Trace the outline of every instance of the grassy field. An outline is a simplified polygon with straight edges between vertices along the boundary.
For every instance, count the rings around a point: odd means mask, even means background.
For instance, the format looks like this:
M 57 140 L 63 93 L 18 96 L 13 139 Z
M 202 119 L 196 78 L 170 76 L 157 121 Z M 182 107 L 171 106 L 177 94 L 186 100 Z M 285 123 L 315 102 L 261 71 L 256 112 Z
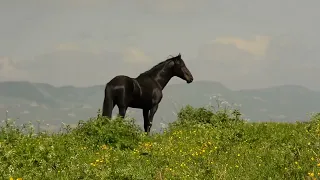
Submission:
M 51 180 L 63 179 L 67 180 L 78 179 L 139 179 L 143 180 L 150 179 L 211 179 L 264 179 L 320 179 L 320 115 L 314 115 L 309 123 L 251 123 L 241 120 L 239 110 L 223 110 L 215 111 L 205 108 L 194 108 L 187 106 L 179 112 L 177 121 L 169 125 L 162 134 L 155 134 L 147 136 L 136 126 L 132 120 L 122 119 L 109 120 L 98 116 L 85 122 L 79 122 L 78 127 L 72 129 L 67 126 L 64 133 L 50 134 L 44 132 L 39 135 L 35 134 L 32 126 L 17 127 L 11 122 L 0 130 L 0 179 L 42 179 Z

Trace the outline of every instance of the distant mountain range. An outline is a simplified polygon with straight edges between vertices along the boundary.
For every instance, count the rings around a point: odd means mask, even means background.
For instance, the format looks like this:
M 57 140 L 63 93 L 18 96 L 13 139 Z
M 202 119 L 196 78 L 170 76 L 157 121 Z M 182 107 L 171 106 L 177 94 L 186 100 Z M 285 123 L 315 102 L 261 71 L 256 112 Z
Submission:
M 213 97 L 218 96 L 223 100 L 230 104 L 235 103 L 241 105 L 240 110 L 244 114 L 244 118 L 248 118 L 252 121 L 272 121 L 291 122 L 308 120 L 307 113 L 319 111 L 320 103 L 320 92 L 310 90 L 302 86 L 290 85 L 277 86 L 263 89 L 254 89 L 234 91 L 227 88 L 220 83 L 207 81 L 197 81 L 190 84 L 177 84 L 169 85 L 163 90 L 164 95 L 163 99 L 155 116 L 153 128 L 160 129 L 162 123 L 166 124 L 175 120 L 175 115 L 183 105 L 189 104 L 195 107 L 208 106 L 210 103 L 216 107 L 216 103 Z M 72 86 L 56 87 L 49 84 L 41 83 L 32 83 L 24 81 L 9 81 L 5 82 L 0 82 L 0 120 L 4 120 L 6 116 L 6 110 L 8 110 L 8 116 L 16 120 L 18 124 L 30 121 L 43 120 L 43 124 L 49 124 L 50 129 L 55 129 L 59 128 L 62 122 L 69 124 L 76 124 L 80 120 L 86 120 L 90 117 L 96 116 L 98 109 L 102 107 L 102 103 L 104 96 L 104 85 L 100 85 L 87 87 L 76 87 Z M 135 109 L 129 109 L 128 115 L 135 118 L 137 123 L 142 125 L 142 111 Z M 113 115 L 118 113 L 117 107 L 115 107 Z

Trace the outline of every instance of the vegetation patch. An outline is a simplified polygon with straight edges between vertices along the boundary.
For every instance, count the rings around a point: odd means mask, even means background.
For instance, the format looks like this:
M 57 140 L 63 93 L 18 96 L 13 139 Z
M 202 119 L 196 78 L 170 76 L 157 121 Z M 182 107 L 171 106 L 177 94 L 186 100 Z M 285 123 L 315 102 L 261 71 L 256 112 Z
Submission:
M 65 132 L 51 134 L 44 132 L 36 134 L 33 127 L 29 124 L 18 128 L 13 122 L 9 122 L 0 129 L 0 179 L 7 179 L 62 179 L 142 179 L 235 179 L 320 179 L 320 114 L 313 115 L 308 123 L 256 123 L 248 122 L 242 119 L 238 110 L 226 109 L 213 110 L 209 108 L 194 108 L 186 105 L 178 114 L 177 120 L 169 125 L 161 134 L 156 133 L 147 137 L 140 127 L 136 126 L 133 120 L 117 118 L 112 120 L 102 117 L 100 115 L 85 122 L 80 122 L 76 128 L 65 127 Z

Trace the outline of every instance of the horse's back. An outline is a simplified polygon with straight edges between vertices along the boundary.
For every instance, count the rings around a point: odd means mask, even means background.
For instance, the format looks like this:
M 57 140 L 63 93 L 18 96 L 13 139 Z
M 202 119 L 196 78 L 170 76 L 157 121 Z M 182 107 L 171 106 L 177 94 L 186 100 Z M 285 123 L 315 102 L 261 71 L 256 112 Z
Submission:
M 120 85 L 124 86 L 122 85 L 132 84 L 132 78 L 128 76 L 123 75 L 120 75 L 116 76 L 107 83 L 107 86 L 122 86 Z

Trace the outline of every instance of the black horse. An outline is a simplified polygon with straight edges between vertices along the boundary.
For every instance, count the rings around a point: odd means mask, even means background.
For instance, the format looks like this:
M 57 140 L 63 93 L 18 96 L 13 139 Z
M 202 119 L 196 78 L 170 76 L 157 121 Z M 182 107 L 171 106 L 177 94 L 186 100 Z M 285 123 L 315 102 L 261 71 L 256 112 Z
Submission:
M 150 133 L 150 129 L 152 125 L 153 118 L 158 108 L 158 105 L 162 99 L 163 96 L 162 91 L 173 76 L 176 76 L 184 80 L 189 84 L 193 81 L 193 77 L 191 73 L 186 66 L 179 52 L 179 55 L 175 57 L 172 57 L 156 65 L 149 70 L 141 74 L 137 77 L 133 78 L 123 75 L 119 75 L 115 77 L 106 84 L 105 89 L 105 96 L 104 98 L 102 115 L 111 118 L 113 109 L 116 104 L 119 110 L 119 115 L 123 118 L 125 115 L 128 107 L 135 108 L 143 109 L 144 125 L 145 132 Z

